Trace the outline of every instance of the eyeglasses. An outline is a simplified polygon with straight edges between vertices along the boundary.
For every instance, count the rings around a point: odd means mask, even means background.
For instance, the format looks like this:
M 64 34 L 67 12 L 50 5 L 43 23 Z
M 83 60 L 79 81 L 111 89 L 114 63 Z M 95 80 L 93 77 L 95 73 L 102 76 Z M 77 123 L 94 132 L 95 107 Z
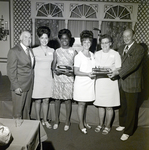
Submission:
M 100 43 L 103 44 L 107 44 L 111 42 L 106 42 L 104 43 Z

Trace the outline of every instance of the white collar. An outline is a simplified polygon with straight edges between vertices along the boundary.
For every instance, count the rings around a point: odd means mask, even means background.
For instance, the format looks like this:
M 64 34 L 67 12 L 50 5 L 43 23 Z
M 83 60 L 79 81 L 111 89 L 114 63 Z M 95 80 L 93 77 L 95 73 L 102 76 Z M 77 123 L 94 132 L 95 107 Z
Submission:
M 20 44 L 22 46 L 23 50 L 27 50 L 25 49 L 29 48 L 24 45 L 23 44 L 21 41 Z
M 134 44 L 134 40 L 130 45 L 125 45 L 129 47 L 127 48 L 130 49 L 130 47 Z

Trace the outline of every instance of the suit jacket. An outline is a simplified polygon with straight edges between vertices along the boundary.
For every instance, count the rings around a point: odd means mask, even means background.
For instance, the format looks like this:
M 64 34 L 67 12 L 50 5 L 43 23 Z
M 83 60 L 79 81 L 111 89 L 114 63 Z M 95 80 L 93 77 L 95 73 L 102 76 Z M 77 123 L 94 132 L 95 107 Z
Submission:
M 8 54 L 7 63 L 7 74 L 10 80 L 11 84 L 11 90 L 16 90 L 14 89 L 20 88 L 25 92 L 29 90 L 31 85 L 33 82 L 33 66 L 35 65 L 32 65 L 30 59 L 28 57 L 20 44 L 17 44 L 16 46 L 9 50 Z M 32 58 L 34 61 L 34 56 L 32 50 L 30 49 L 33 58 Z
M 134 42 L 125 56 L 123 56 L 123 52 L 125 45 L 121 46 L 118 51 L 120 53 L 122 60 L 122 66 L 119 72 L 120 80 L 120 84 L 122 88 L 125 92 L 132 93 L 140 92 L 142 87 L 142 60 L 144 55 L 144 51 L 143 47 L 135 42 Z

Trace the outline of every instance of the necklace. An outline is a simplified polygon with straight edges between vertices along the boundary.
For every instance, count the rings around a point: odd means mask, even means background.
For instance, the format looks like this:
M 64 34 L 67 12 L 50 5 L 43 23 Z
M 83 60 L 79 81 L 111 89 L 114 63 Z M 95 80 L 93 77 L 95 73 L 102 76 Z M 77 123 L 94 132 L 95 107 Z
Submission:
M 40 46 L 45 56 L 47 56 L 47 46 L 43 48 L 44 47 Z

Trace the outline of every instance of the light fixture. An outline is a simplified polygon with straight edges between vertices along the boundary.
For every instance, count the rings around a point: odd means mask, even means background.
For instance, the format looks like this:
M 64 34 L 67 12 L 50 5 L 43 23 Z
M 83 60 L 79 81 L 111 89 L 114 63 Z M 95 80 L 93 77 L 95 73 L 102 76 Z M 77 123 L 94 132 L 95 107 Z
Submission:
M 8 21 L 4 21 L 3 16 L 4 15 L 1 15 L 0 22 L 0 41 L 7 41 L 7 35 L 9 35 L 8 25 Z

